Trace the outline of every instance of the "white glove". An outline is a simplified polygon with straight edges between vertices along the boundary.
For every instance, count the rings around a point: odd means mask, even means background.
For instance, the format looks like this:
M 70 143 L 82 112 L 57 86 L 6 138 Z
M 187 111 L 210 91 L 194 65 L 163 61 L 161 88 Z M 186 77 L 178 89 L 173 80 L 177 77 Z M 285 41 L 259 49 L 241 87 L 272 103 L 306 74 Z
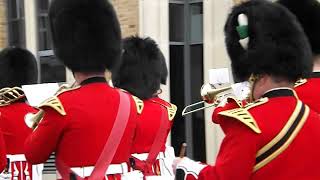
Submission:
M 143 174 L 141 171 L 135 170 L 136 171 L 127 172 L 129 173 L 124 173 L 121 178 L 123 180 L 143 180 L 144 175 Z
M 182 158 L 177 158 L 174 162 L 174 169 L 176 170 L 180 169 L 184 171 L 186 175 L 192 175 L 197 179 L 200 173 L 207 165 L 203 164 L 202 164 L 199 162 L 194 161 L 186 157 Z

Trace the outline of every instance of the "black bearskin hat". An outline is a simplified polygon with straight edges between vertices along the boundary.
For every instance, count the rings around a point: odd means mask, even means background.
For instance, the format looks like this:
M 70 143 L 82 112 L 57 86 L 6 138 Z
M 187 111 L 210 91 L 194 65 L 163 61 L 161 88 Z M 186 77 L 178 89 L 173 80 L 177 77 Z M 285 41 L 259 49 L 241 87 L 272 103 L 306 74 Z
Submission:
M 309 75 L 312 69 L 312 52 L 308 41 L 302 28 L 294 15 L 281 5 L 274 3 L 261 0 L 252 0 L 236 6 L 235 6 L 229 15 L 225 27 L 225 39 L 228 53 L 230 57 L 235 81 L 237 82 L 247 80 L 251 74 L 257 75 L 262 74 L 267 74 L 276 77 L 284 78 L 294 83 L 299 78 Z M 246 27 L 247 31 L 241 34 L 237 27 L 239 27 L 238 18 L 240 14 L 246 14 L 248 23 Z M 244 38 L 243 34 L 249 39 L 247 47 L 240 44 L 239 40 Z
M 164 55 L 162 54 L 164 53 L 160 52 L 161 66 L 161 84 L 166 85 L 166 83 L 168 75 L 168 70 Z
M 37 75 L 38 75 L 36 59 L 32 53 L 25 49 L 13 47 L 3 49 L 0 53 L 0 90 L 1 88 L 10 87 L 20 87 L 23 85 L 32 84 L 37 83 Z
M 118 73 L 112 75 L 114 86 L 124 89 L 128 91 L 141 99 L 147 99 L 152 97 L 154 93 L 156 93 L 160 86 L 163 76 L 162 77 L 164 59 L 162 54 L 155 41 L 150 38 L 129 37 L 124 39 L 123 44 L 122 64 L 121 65 Z
M 316 0 L 279 0 L 278 2 L 286 7 L 294 14 L 295 14 L 304 29 L 305 32 L 309 40 L 314 55 L 319 55 L 320 53 L 320 3 Z
M 103 72 L 107 69 L 112 70 L 119 63 L 121 52 L 121 32 L 119 23 L 113 7 L 108 0 L 53 0 L 49 10 L 49 19 L 52 32 L 52 36 L 55 55 L 69 68 L 75 72 Z

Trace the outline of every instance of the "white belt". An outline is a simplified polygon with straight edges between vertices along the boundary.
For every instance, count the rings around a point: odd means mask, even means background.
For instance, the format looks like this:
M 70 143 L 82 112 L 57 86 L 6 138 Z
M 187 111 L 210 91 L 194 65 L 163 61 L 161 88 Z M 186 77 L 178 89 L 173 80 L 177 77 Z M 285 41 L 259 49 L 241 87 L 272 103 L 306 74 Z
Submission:
M 149 153 L 138 153 L 140 154 L 136 153 L 134 154 L 132 154 L 132 156 L 140 160 L 146 160 L 149 155 Z M 164 153 L 162 152 L 160 152 L 157 157 L 156 159 L 164 159 L 166 157 Z
M 128 172 L 128 168 L 127 163 L 122 163 L 120 164 L 110 164 L 107 170 L 106 175 L 119 174 L 129 173 Z M 85 177 L 89 177 L 93 171 L 95 167 L 93 166 L 88 166 L 86 167 L 75 167 L 71 168 L 72 171 L 79 176 L 84 178 Z M 61 176 L 58 171 L 57 174 L 59 180 L 61 177 Z
M 10 162 L 25 161 L 26 161 L 26 158 L 24 154 L 17 154 L 15 155 L 6 155 L 6 156 L 10 161 Z

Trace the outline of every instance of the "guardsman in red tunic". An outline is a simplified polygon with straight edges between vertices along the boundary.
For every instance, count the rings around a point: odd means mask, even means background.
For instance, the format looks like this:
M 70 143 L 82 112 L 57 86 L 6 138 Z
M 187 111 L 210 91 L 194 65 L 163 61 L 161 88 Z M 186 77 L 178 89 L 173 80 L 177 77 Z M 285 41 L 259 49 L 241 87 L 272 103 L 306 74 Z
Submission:
M 320 113 L 320 52 L 320 20 L 319 22 L 320 16 L 320 2 L 316 0 L 279 0 L 278 2 L 286 7 L 294 14 L 295 14 L 302 26 L 307 36 L 310 43 L 313 54 L 313 73 L 306 79 L 300 79 L 296 84 L 295 90 L 297 93 L 298 97 L 312 109 L 319 113 Z
M 175 157 L 173 149 L 165 145 L 168 134 L 171 129 L 172 122 L 176 112 L 176 106 L 161 99 L 158 95 L 161 93 L 160 84 L 166 82 L 167 74 L 167 69 L 164 57 L 156 43 L 150 38 L 130 37 L 123 40 L 123 47 L 124 51 L 122 57 L 122 64 L 119 73 L 113 76 L 114 84 L 115 86 L 126 90 L 132 94 L 143 100 L 144 107 L 138 121 L 133 147 L 131 151 L 132 155 L 131 164 L 134 169 L 142 171 L 148 180 L 153 176 L 160 176 L 164 179 L 174 179 L 174 174 L 172 168 L 172 163 Z
M 52 0 L 49 12 L 49 17 L 51 26 L 54 49 L 56 55 L 73 73 L 77 86 L 59 91 L 55 96 L 47 100 L 39 106 L 40 110 L 37 116 L 33 119 L 35 123 L 39 122 L 34 131 L 27 139 L 25 143 L 25 150 L 27 159 L 34 164 L 45 162 L 51 153 L 56 152 L 57 178 L 62 179 L 87 178 L 96 180 L 107 179 L 119 179 L 127 175 L 129 168 L 128 164 L 138 115 L 136 103 L 132 97 L 108 85 L 104 75 L 106 69 L 113 70 L 120 61 L 121 47 L 121 35 L 120 26 L 115 12 L 110 2 L 105 0 Z
M 7 162 L 5 148 L 5 143 L 3 137 L 2 131 L 0 131 L 0 172 L 1 172 L 6 168 Z
M 31 134 L 32 130 L 25 122 L 31 116 L 37 112 L 37 110 L 27 104 L 24 93 L 21 88 L 22 85 L 32 84 L 37 82 L 37 66 L 35 57 L 27 50 L 20 48 L 13 48 L 9 47 L 4 49 L 0 52 L 0 70 L 1 68 L 0 77 L 1 81 L 0 82 L 0 128 L 3 134 L 5 142 L 5 147 L 8 160 L 8 166 L 5 172 L 4 171 L 0 176 L 8 179 L 17 179 L 21 180 L 30 179 L 41 179 L 42 173 L 42 166 L 33 166 L 27 162 L 24 153 L 24 143 L 27 137 Z
M 315 180 L 320 179 L 320 171 L 317 165 L 320 160 L 320 140 L 320 133 L 319 129 L 320 121 L 318 114 L 311 109 L 296 97 L 293 89 L 295 81 L 306 73 L 310 73 L 312 68 L 311 55 L 311 50 L 302 28 L 292 14 L 279 4 L 258 0 L 251 0 L 233 8 L 228 17 L 225 27 L 226 44 L 228 53 L 232 62 L 232 66 L 235 79 L 242 81 L 246 79 L 251 83 L 251 98 L 255 102 L 242 106 L 232 99 L 224 107 L 216 108 L 213 114 L 213 122 L 220 125 L 225 134 L 215 165 L 208 165 L 195 162 L 187 158 L 176 159 L 176 167 L 179 171 L 183 171 L 186 179 L 231 180 L 277 180 L 302 179 Z

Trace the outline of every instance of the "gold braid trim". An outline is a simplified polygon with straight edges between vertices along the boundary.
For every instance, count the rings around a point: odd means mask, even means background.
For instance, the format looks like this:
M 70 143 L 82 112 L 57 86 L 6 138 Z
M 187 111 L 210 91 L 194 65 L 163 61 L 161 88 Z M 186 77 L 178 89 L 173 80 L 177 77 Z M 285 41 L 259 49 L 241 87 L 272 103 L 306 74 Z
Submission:
M 137 113 L 140 114 L 142 113 L 144 106 L 144 104 L 142 100 L 137 97 L 133 95 L 131 95 L 133 99 L 135 102 L 137 110 Z
M 261 98 L 256 101 L 252 103 L 247 104 L 245 107 L 241 107 L 233 109 L 220 112 L 219 115 L 220 115 L 233 118 L 238 120 L 247 126 L 255 132 L 255 133 L 260 134 L 261 132 L 260 127 L 259 129 L 258 125 L 253 117 L 248 110 L 255 107 L 262 105 L 268 102 L 269 99 L 267 98 Z
M 15 87 L 11 88 L 4 88 L 0 90 L 0 106 L 5 106 L 9 105 L 14 102 L 23 98 L 25 98 L 25 95 L 23 91 L 20 87 Z
M 135 102 L 136 107 L 137 109 L 137 113 L 140 114 L 142 113 L 144 106 L 144 105 L 143 101 L 139 98 L 131 94 L 131 93 L 124 89 L 119 88 L 118 90 L 119 90 L 128 94 L 132 97 Z
M 217 114 L 224 116 L 233 118 L 238 120 L 255 132 L 255 133 L 260 134 L 261 132 L 261 131 L 258 126 L 258 125 L 249 111 L 243 108 L 238 108 L 234 109 L 223 111 Z
M 307 79 L 299 79 L 299 80 L 295 82 L 294 86 L 295 88 L 300 86 L 306 83 L 307 83 Z
M 286 124 L 276 137 L 273 139 L 267 144 L 260 149 L 257 153 L 256 157 L 257 157 L 268 151 L 270 149 L 284 137 L 298 116 L 298 115 L 301 110 L 302 106 L 305 106 L 305 111 L 299 123 L 290 136 L 282 146 L 262 161 L 254 166 L 254 172 L 260 169 L 266 165 L 278 156 L 284 151 L 285 151 L 295 138 L 300 131 L 307 119 L 309 115 L 310 110 L 308 106 L 302 105 L 304 104 L 300 101 L 299 100 L 294 111 L 289 119 Z
M 170 122 L 171 121 L 173 120 L 176 114 L 177 110 L 177 106 L 173 104 L 170 103 L 171 107 L 167 107 L 167 109 Z
M 52 108 L 57 111 L 60 115 L 65 116 L 66 114 L 66 113 L 62 104 L 58 97 L 54 96 L 48 99 L 44 102 L 39 105 L 39 108 L 45 107 L 49 107 Z
M 177 106 L 171 103 L 170 104 L 169 102 L 170 106 L 163 104 L 159 102 L 155 101 L 152 100 L 152 102 L 156 103 L 166 108 L 168 113 L 168 117 L 171 122 L 174 118 L 176 114 L 177 110 Z

